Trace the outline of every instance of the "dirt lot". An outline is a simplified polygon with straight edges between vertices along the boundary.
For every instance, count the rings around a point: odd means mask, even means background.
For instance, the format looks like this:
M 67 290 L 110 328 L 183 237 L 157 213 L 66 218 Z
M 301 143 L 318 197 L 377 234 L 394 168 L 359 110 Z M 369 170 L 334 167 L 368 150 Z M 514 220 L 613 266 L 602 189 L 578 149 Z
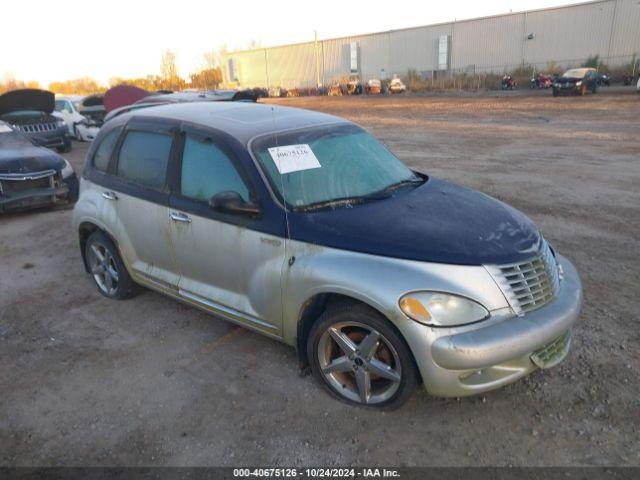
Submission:
M 102 298 L 85 274 L 70 232 L 70 209 L 7 216 L 0 220 L 0 465 L 303 465 L 308 464 L 459 465 L 640 465 L 640 95 L 606 93 L 582 98 L 553 98 L 549 95 L 429 97 L 285 99 L 281 103 L 338 114 L 366 126 L 383 139 L 410 167 L 481 190 L 513 205 L 533 217 L 556 248 L 576 264 L 584 282 L 585 304 L 575 331 L 572 353 L 562 365 L 481 397 L 438 400 L 418 391 L 402 410 L 382 414 L 348 407 L 329 398 L 310 377 L 300 376 L 294 350 L 151 292 L 121 303 Z M 75 145 L 68 157 L 79 172 L 87 145 Z

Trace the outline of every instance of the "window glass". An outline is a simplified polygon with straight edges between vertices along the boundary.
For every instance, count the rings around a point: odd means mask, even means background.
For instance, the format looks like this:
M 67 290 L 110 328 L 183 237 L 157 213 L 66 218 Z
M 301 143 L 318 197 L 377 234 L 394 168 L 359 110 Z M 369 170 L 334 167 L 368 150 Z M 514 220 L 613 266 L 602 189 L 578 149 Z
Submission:
M 115 129 L 107 134 L 103 139 L 96 151 L 93 158 L 93 166 L 98 170 L 106 172 L 108 167 L 109 161 L 120 131 L 119 129 Z
M 249 201 L 249 191 L 236 169 L 228 155 L 209 139 L 200 139 L 187 134 L 185 142 L 182 164 L 181 187 L 181 195 L 205 202 L 208 202 L 215 194 L 226 191 L 234 191 L 240 194 L 245 201 Z
M 371 135 L 354 125 L 347 125 L 315 127 L 299 131 L 264 137 L 254 143 L 253 150 L 271 180 L 272 185 L 286 202 L 296 207 L 303 207 L 330 201 L 362 198 L 374 194 L 392 186 L 406 182 L 419 183 L 420 179 Z M 311 151 L 317 162 L 313 165 L 288 172 L 280 173 L 270 150 L 276 147 L 290 148 L 301 145 Z
M 132 131 L 127 134 L 120 150 L 118 158 L 117 175 L 145 186 L 161 190 L 165 184 L 167 166 L 169 159 L 172 141 L 172 137 L 168 135 L 148 132 Z

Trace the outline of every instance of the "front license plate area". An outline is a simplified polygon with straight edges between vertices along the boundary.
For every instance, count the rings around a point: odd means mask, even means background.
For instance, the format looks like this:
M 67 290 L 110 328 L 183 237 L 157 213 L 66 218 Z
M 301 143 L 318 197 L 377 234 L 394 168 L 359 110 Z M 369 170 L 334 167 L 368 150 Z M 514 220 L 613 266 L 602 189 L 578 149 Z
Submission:
M 563 334 L 534 352 L 530 357 L 534 364 L 542 369 L 553 367 L 562 361 L 567 354 L 570 347 L 571 337 L 571 331 L 567 330 Z

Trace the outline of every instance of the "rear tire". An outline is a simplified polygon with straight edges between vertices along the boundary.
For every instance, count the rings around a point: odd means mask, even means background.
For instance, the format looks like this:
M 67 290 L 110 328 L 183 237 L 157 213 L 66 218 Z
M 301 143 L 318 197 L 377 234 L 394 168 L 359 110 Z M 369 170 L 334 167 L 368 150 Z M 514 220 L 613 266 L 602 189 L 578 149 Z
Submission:
M 411 351 L 402 337 L 385 318 L 376 311 L 363 304 L 348 302 L 342 302 L 329 306 L 313 326 L 308 337 L 307 346 L 308 361 L 314 376 L 332 396 L 349 404 L 379 410 L 391 410 L 399 408 L 408 400 L 418 384 L 418 373 Z
M 122 260 L 117 249 L 111 239 L 103 231 L 97 230 L 91 234 L 87 240 L 85 248 L 85 254 L 86 264 L 98 289 L 101 294 L 110 299 L 123 300 L 132 297 L 137 293 L 137 289 Z

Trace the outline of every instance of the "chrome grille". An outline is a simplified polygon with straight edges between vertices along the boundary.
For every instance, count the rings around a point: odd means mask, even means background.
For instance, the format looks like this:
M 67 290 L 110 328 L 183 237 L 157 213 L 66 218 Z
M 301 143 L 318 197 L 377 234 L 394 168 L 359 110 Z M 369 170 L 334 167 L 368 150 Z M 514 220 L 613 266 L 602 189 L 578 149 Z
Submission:
M 487 268 L 497 282 L 515 313 L 520 316 L 543 306 L 548 303 L 556 296 L 559 286 L 558 268 L 554 257 L 546 241 L 543 240 L 539 253 L 529 261 L 504 265 L 487 266 Z
M 36 124 L 22 125 L 18 126 L 19 130 L 25 133 L 37 133 L 50 131 L 54 131 L 58 128 L 56 123 L 38 123 Z

